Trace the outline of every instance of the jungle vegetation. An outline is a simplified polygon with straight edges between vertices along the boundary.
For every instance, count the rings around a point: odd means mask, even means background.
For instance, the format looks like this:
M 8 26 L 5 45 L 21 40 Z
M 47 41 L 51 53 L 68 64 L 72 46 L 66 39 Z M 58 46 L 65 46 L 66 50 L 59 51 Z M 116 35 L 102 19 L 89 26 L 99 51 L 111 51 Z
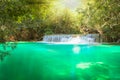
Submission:
M 74 11 L 66 7 L 67 8 L 61 8 L 58 3 L 59 0 L 0 0 L 0 42 L 13 41 L 35 41 L 42 40 L 43 35 L 54 34 L 80 34 L 97 33 L 101 35 L 103 39 L 103 41 L 110 42 L 116 42 L 119 38 L 120 40 L 120 1 L 118 0 L 78 0 L 82 2 L 81 3 Z

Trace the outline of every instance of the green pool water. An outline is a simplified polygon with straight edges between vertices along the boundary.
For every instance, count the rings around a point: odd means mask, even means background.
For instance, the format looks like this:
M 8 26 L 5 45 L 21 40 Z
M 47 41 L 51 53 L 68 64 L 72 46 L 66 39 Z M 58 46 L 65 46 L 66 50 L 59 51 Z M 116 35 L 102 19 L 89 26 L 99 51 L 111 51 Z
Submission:
M 83 44 L 54 44 L 38 42 L 19 42 L 17 43 L 9 43 L 5 45 L 4 44 L 0 44 L 0 53 L 1 55 L 4 51 L 5 52 L 10 54 L 6 56 L 0 62 L 0 80 L 120 80 L 120 45 L 107 45 L 99 44 L 95 45 Z

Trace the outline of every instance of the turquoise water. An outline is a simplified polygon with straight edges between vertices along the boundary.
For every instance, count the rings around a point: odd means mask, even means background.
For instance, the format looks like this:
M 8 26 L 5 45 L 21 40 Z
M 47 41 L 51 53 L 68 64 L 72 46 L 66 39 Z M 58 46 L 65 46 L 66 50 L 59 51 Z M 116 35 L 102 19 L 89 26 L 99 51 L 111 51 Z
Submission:
M 120 45 L 101 45 L 103 44 L 95 45 L 89 45 L 83 44 L 79 45 L 75 44 L 76 45 L 70 44 L 52 44 L 37 42 L 20 42 L 18 43 L 10 43 L 5 46 L 4 47 L 1 43 L 0 46 L 0 54 L 2 54 L 2 52 L 7 52 L 10 54 L 9 55 L 4 57 L 4 59 L 0 61 L 0 80 L 120 80 Z

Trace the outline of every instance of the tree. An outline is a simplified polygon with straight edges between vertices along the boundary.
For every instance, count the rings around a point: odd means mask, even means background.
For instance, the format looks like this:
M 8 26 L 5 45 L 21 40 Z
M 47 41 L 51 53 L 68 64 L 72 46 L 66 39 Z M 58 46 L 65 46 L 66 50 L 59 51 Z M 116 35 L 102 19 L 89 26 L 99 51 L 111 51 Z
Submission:
M 87 26 L 86 28 L 91 29 L 91 27 L 93 31 L 93 29 L 95 30 L 101 35 L 105 42 L 106 41 L 115 41 L 120 38 L 117 36 L 120 35 L 119 33 L 120 31 L 120 27 L 119 29 L 120 24 L 119 19 L 120 21 L 120 5 L 119 7 L 120 3 L 119 0 L 98 0 L 100 1 L 96 0 L 90 0 L 89 2 L 88 0 L 87 6 L 84 11 L 84 15 L 83 24 Z
M 8 40 L 9 40 L 9 36 L 13 35 L 16 31 L 15 31 L 18 26 L 22 21 L 24 19 L 25 19 L 30 16 L 31 12 L 30 14 L 30 10 L 26 4 L 26 2 L 24 1 L 10 0 L 4 0 L 0 2 L 0 15 L 1 13 L 0 18 L 0 36 L 1 40 L 0 41 L 3 41 L 1 42 Z

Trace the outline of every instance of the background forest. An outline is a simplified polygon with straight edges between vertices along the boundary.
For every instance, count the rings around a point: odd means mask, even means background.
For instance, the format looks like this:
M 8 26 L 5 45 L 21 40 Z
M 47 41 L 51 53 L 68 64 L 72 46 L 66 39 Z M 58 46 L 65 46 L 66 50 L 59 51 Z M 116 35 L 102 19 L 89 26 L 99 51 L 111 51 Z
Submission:
M 115 42 L 120 39 L 120 0 L 77 0 L 80 2 L 79 3 L 76 9 L 70 9 L 70 7 L 68 6 L 63 6 L 63 3 L 59 2 L 63 0 L 0 0 L 0 42 L 13 41 L 35 41 L 42 40 L 43 35 L 54 34 L 81 34 L 96 33 L 100 34 L 104 41 L 109 42 Z

